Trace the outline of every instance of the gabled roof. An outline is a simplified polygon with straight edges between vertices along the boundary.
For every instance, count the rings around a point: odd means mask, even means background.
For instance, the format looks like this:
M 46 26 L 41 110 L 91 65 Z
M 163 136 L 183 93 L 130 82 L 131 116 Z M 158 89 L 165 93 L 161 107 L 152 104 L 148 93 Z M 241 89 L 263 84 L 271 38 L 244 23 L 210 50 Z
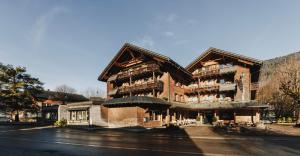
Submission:
M 129 43 L 125 43 L 123 46 L 116 55 L 111 61 L 98 78 L 99 81 L 104 81 L 106 80 L 105 76 L 108 72 L 113 66 L 115 61 L 117 61 L 119 57 L 123 54 L 125 49 L 128 48 L 131 50 L 139 52 L 146 56 L 149 56 L 158 58 L 165 61 L 169 63 L 176 68 L 180 70 L 184 73 L 190 76 L 192 75 L 184 68 L 170 58 L 166 56 L 159 54 L 150 50 L 146 49 L 140 47 Z
M 254 64 L 260 65 L 263 62 L 260 60 L 256 59 L 239 54 L 238 54 L 231 52 L 223 50 L 216 48 L 211 47 L 205 51 L 196 59 L 185 68 L 188 70 L 200 61 L 210 54 L 213 53 L 226 56 L 232 58 L 234 58 L 244 60 L 250 62 Z

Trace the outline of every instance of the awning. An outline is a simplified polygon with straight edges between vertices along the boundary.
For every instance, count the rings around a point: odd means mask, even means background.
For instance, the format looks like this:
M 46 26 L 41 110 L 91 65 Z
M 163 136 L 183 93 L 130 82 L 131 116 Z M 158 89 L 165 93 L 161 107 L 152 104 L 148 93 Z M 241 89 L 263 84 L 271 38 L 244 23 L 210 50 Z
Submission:
M 88 106 L 84 106 L 86 107 L 72 107 L 66 109 L 69 111 L 82 110 L 87 110 L 91 107 Z
M 117 79 L 118 75 L 116 74 L 114 75 L 110 77 L 109 77 L 107 81 L 109 82 L 114 81 Z

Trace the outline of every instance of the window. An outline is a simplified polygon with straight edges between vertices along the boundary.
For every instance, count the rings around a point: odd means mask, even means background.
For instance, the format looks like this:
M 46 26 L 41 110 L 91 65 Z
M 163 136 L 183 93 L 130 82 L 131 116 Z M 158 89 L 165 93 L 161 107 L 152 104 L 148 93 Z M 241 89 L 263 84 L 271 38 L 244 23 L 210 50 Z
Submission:
M 70 120 L 76 121 L 77 119 L 77 121 L 80 120 L 78 121 L 83 120 L 89 120 L 88 111 L 89 110 L 78 110 L 74 111 L 70 111 Z
M 175 101 L 180 101 L 179 96 L 179 95 L 175 93 Z
M 220 84 L 224 84 L 225 82 L 225 80 L 224 79 L 220 79 Z

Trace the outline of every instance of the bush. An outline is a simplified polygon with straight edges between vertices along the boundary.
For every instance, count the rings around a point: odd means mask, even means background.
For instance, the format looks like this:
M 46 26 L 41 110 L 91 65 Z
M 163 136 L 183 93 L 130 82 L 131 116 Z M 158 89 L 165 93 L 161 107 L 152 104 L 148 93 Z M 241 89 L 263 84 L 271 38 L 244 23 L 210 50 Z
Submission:
M 67 120 L 65 119 L 61 119 L 63 120 L 59 120 L 54 123 L 55 126 L 60 127 L 65 127 L 67 124 Z
M 278 118 L 277 119 L 277 123 L 282 123 L 282 118 L 280 117 Z
M 214 116 L 212 119 L 213 122 L 217 122 L 218 121 L 217 117 Z
M 197 116 L 196 121 L 201 121 L 201 117 L 199 116 Z
M 282 123 L 285 123 L 286 122 L 286 118 L 284 117 L 282 117 Z
M 288 117 L 286 121 L 288 123 L 292 123 L 293 121 L 291 117 Z

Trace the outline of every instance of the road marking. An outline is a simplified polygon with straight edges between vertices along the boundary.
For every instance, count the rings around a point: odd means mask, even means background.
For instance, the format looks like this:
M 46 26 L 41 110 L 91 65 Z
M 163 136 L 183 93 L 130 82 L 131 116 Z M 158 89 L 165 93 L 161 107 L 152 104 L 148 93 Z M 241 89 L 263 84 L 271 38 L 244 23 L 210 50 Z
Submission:
M 17 129 L 22 131 L 35 130 L 46 129 L 51 128 L 55 128 L 52 126 L 45 126 L 41 127 L 37 127 L 29 128 Z
M 128 147 L 116 146 L 99 145 L 93 144 L 86 144 L 74 143 L 57 141 L 51 142 L 52 141 L 38 140 L 34 140 L 23 138 L 18 138 L 4 137 L 0 137 L 0 138 L 5 139 L 10 139 L 18 141 L 24 141 L 41 143 L 56 144 L 66 145 L 77 146 L 81 146 L 99 148 L 116 149 L 124 150 L 128 150 L 145 151 L 157 152 L 172 153 L 176 154 L 193 155 L 201 155 L 216 156 L 220 156 L 225 154 L 204 153 L 202 152 L 198 152 L 180 151 L 162 150 L 157 149 L 143 148 Z
M 0 131 L 0 133 L 12 132 L 17 131 L 22 131 L 37 130 L 46 129 L 51 128 L 55 128 L 52 126 L 43 126 L 45 127 L 40 127 L 26 128 L 18 129 L 8 130 L 4 130 Z

